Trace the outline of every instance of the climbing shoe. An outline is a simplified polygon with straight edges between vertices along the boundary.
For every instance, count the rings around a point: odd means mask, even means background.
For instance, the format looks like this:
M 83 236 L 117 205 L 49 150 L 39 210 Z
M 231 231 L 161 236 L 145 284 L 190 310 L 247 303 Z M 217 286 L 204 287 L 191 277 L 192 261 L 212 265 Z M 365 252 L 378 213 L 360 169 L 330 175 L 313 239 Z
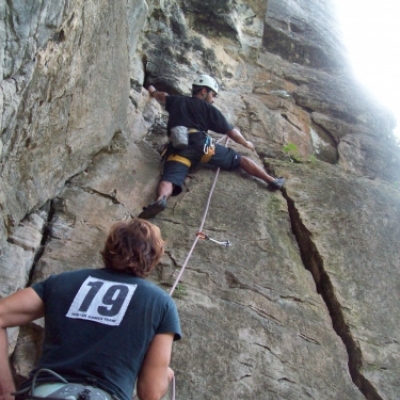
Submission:
M 282 188 L 284 186 L 285 180 L 283 177 L 281 177 L 274 179 L 268 186 L 268 188 L 271 190 L 278 190 Z
M 163 198 L 157 201 L 152 203 L 148 206 L 143 208 L 143 211 L 139 214 L 138 218 L 147 219 L 153 218 L 154 217 L 161 212 L 166 208 L 167 201 L 165 197 L 163 197 Z

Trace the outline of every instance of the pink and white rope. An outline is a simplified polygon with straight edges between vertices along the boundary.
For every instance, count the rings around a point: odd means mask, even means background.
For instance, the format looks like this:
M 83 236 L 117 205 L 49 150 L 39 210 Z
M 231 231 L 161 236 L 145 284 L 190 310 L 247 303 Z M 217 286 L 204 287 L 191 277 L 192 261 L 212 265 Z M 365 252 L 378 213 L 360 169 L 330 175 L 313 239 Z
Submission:
M 176 279 L 169 293 L 171 297 L 175 290 L 181 278 L 190 258 L 199 239 L 197 234 L 196 237 L 186 258 Z M 209 208 L 211 200 L 220 172 L 220 168 L 218 168 L 216 172 L 212 187 L 211 188 L 205 209 L 201 223 L 198 232 L 202 232 L 205 222 Z M 225 136 L 217 141 L 217 143 L 225 139 L 226 139 L 225 144 L 225 148 L 230 140 Z
M 176 288 L 181 278 L 191 256 L 199 239 L 197 234 L 186 258 L 176 279 L 169 293 L 171 297 Z M 211 200 L 220 172 L 220 168 L 218 168 L 216 172 L 212 186 L 209 195 L 205 209 L 200 226 L 198 232 L 202 232 L 208 212 Z M 176 388 L 175 377 L 173 377 L 172 382 L 172 389 L 171 400 L 175 400 Z M 225 148 L 228 144 L 229 140 L 226 136 L 224 136 L 216 142 L 218 143 L 225 139 Z M 133 400 L 139 399 L 136 394 Z

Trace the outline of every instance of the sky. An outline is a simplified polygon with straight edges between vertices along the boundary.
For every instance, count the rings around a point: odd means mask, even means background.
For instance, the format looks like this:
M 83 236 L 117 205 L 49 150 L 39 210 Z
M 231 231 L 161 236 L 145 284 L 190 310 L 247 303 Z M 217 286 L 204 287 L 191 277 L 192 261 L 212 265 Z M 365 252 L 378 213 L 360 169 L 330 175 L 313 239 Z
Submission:
M 394 132 L 400 140 L 400 14 L 400 0 L 333 0 L 336 7 L 339 20 L 339 27 L 343 34 L 344 44 L 348 51 L 355 76 L 384 106 L 393 112 L 398 122 Z

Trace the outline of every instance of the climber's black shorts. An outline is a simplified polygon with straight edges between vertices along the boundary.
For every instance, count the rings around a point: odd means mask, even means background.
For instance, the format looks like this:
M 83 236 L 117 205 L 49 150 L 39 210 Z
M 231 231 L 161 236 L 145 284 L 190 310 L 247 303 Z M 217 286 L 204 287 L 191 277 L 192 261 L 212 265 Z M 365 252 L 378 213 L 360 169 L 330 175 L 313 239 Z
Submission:
M 239 169 L 241 160 L 241 155 L 232 149 L 215 143 L 215 153 L 207 164 L 215 166 L 225 170 L 230 170 Z
M 188 174 L 189 170 L 188 166 L 180 162 L 176 161 L 166 161 L 164 165 L 163 173 L 160 181 L 165 181 L 173 183 L 173 191 L 172 196 L 178 196 L 182 191 L 182 186 L 185 179 Z
M 190 167 L 184 163 L 179 161 L 166 161 L 164 164 L 164 168 L 161 181 L 171 182 L 174 186 L 172 196 L 175 196 L 181 193 L 184 181 L 189 172 Z M 215 153 L 208 162 L 207 164 L 218 167 L 225 170 L 233 170 L 239 168 L 240 165 L 241 155 L 232 149 L 215 143 Z M 201 158 L 204 154 L 202 151 L 197 151 L 190 147 L 176 154 L 181 157 L 183 157 L 190 161 L 191 167 L 195 166 L 200 162 Z

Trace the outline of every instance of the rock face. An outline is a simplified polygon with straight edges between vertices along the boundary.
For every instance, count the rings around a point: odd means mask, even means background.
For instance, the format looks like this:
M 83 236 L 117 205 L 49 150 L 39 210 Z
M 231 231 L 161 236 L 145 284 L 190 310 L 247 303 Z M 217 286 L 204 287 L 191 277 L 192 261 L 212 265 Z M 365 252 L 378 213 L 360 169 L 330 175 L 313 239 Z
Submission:
M 133 217 L 153 198 L 160 174 L 159 145 L 165 141 L 166 114 L 142 86 L 150 83 L 171 94 L 189 94 L 192 80 L 199 73 L 213 74 L 223 87 L 215 105 L 257 146 L 253 155 L 236 144 L 228 144 L 263 165 L 272 174 L 287 178 L 286 189 L 276 193 L 267 192 L 264 184 L 239 172 L 220 172 L 204 229 L 211 238 L 233 242 L 229 249 L 207 241 L 199 241 L 174 294 L 181 317 L 184 339 L 175 345 L 172 365 L 177 376 L 177 399 L 397 399 L 399 391 L 400 343 L 400 270 L 400 193 L 399 188 L 400 152 L 392 133 L 394 121 L 351 77 L 330 0 L 165 1 L 45 0 L 29 3 L 17 0 L 0 4 L 0 88 L 0 277 L 0 296 L 5 296 L 50 275 L 67 270 L 102 267 L 99 252 L 112 222 Z M 154 219 L 167 241 L 167 252 L 151 279 L 169 291 L 195 239 L 215 174 L 211 168 L 200 168 L 188 177 L 183 193 L 169 201 L 167 209 Z M 16 380 L 26 377 L 40 350 L 41 321 L 9 333 Z

